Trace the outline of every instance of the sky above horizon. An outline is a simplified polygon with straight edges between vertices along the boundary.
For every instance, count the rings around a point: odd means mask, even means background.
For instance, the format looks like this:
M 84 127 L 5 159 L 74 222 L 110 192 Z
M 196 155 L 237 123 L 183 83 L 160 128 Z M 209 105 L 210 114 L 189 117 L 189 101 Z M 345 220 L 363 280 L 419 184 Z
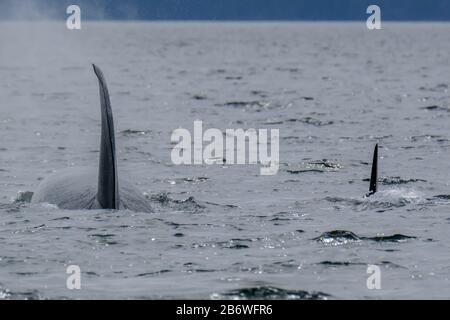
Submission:
M 365 20 L 368 16 L 366 10 L 368 6 L 374 4 L 380 7 L 383 20 L 415 21 L 450 21 L 450 0 L 306 0 L 127 0 L 30 0 L 0 0 L 0 19 L 66 19 L 66 7 L 72 4 L 79 5 L 84 19 L 107 20 L 333 20 Z

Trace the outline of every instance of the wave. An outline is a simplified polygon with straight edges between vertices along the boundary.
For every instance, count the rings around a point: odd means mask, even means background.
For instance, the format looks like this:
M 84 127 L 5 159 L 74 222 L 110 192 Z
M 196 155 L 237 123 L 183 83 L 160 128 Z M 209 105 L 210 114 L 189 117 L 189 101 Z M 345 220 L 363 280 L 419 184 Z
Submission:
M 225 293 L 214 294 L 210 297 L 213 299 L 238 299 L 251 300 L 255 299 L 270 300 L 325 300 L 330 297 L 330 295 L 322 292 L 318 292 L 314 291 L 310 292 L 303 290 L 290 290 L 269 286 L 259 286 L 255 287 L 251 287 L 234 290 L 229 291 Z
M 41 295 L 37 290 L 33 290 L 21 292 L 15 292 L 11 291 L 8 289 L 2 289 L 0 286 L 0 300 L 37 300 L 42 299 Z
M 292 165 L 288 164 L 286 171 L 291 174 L 300 174 L 308 172 L 316 172 L 320 173 L 329 172 L 335 172 L 343 168 L 342 164 L 332 160 L 325 159 L 321 160 L 316 160 L 305 162 L 299 164 L 294 167 Z
M 409 236 L 401 234 L 395 234 L 386 236 L 384 235 L 379 235 L 371 237 L 358 236 L 354 233 L 350 231 L 342 230 L 335 230 L 331 231 L 325 232 L 319 236 L 312 239 L 318 242 L 320 242 L 326 245 L 331 245 L 335 246 L 364 241 L 387 242 L 402 243 L 412 239 L 418 239 L 414 236 Z
M 369 197 L 366 196 L 358 198 L 327 197 L 324 199 L 330 202 L 350 206 L 356 211 L 375 210 L 382 212 L 389 209 L 401 207 L 412 204 L 422 204 L 427 200 L 421 192 L 411 189 L 397 188 L 399 189 L 392 189 L 380 191 Z

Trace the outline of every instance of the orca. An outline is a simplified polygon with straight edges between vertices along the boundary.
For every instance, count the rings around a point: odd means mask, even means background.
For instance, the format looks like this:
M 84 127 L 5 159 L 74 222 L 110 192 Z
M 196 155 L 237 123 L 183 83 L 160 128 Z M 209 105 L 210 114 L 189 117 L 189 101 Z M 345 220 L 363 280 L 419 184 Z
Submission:
M 129 210 L 137 212 L 152 212 L 152 208 L 145 197 L 128 182 L 122 179 L 119 181 L 115 143 L 114 125 L 109 93 L 103 73 L 94 63 L 93 68 L 99 83 L 101 114 L 101 137 L 99 163 L 98 168 L 70 168 L 56 173 L 43 180 L 34 193 L 31 200 L 32 203 L 47 203 L 56 205 L 61 209 L 71 210 L 84 209 L 92 209 Z
M 372 165 L 370 182 L 369 187 L 369 193 L 365 196 L 369 197 L 377 192 L 378 182 L 378 144 L 376 144 L 374 149 L 373 160 Z

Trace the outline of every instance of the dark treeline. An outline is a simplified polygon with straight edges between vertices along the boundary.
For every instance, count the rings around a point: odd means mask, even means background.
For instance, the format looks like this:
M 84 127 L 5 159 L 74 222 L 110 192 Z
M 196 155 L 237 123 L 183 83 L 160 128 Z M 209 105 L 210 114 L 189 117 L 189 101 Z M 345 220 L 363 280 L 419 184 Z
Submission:
M 367 18 L 366 9 L 371 3 L 381 6 L 383 20 L 399 20 L 450 21 L 450 0 L 444 0 L 126 0 L 0 0 L 0 19 L 24 19 L 28 18 L 45 19 L 59 19 L 65 17 L 65 8 L 71 4 L 78 4 L 82 9 L 84 19 L 113 19 L 122 20 L 126 19 L 143 20 L 359 20 Z

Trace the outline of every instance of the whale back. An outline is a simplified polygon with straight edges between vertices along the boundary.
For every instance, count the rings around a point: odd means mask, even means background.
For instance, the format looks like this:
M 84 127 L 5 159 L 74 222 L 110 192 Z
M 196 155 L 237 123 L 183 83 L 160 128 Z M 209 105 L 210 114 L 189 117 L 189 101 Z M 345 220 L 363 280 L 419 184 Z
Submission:
M 70 168 L 59 171 L 43 180 L 38 189 L 33 195 L 31 203 L 47 203 L 57 205 L 59 209 L 72 210 L 83 209 L 87 210 L 92 209 L 104 209 L 97 199 L 96 176 L 96 170 L 92 168 Z M 122 180 L 119 191 L 121 195 L 119 204 L 117 209 L 126 209 L 137 212 L 153 212 L 150 206 L 147 199 L 126 180 Z
M 92 209 L 95 205 L 97 193 L 95 174 L 95 171 L 87 168 L 72 168 L 63 170 L 51 175 L 43 180 L 36 191 L 34 193 L 32 199 L 32 203 L 41 203 L 43 202 L 56 205 L 60 208 L 69 210 L 82 209 Z

